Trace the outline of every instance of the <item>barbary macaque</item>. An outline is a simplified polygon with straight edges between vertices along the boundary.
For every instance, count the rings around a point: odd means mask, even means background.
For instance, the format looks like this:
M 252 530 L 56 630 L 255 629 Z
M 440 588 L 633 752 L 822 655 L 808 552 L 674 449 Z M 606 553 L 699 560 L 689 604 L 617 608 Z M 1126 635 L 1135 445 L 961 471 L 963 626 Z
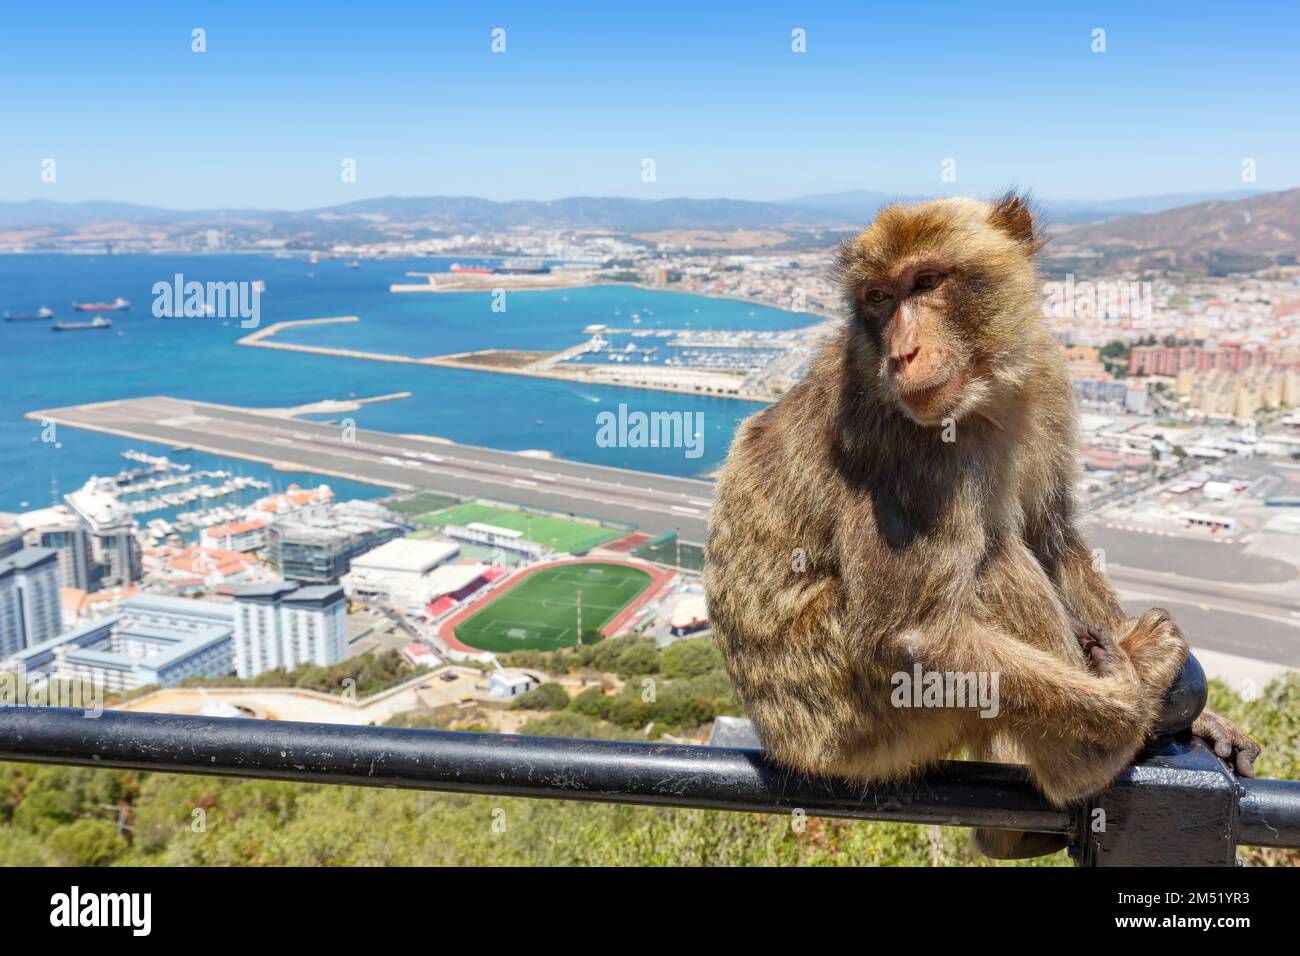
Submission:
M 1076 525 L 1071 486 L 1075 474 L 1076 414 L 1064 354 L 1046 330 L 1036 260 L 1041 238 L 1027 203 L 1010 194 L 992 204 L 959 197 L 884 208 L 868 229 L 842 248 L 836 272 L 850 313 L 795 388 L 741 425 L 718 479 L 705 553 L 710 622 L 736 689 L 771 758 L 794 770 L 870 782 L 903 778 L 942 758 L 959 757 L 1023 764 L 1047 799 L 1060 806 L 1103 790 L 1140 749 L 1189 650 L 1170 614 L 1156 607 L 1129 620 Z M 996 680 L 997 706 L 899 706 L 898 677 L 920 672 Z M 1206 711 L 1192 728 L 1242 775 L 1251 776 L 1259 746 L 1225 719 Z M 992 857 L 1032 855 L 1065 845 L 1054 835 L 977 830 L 977 843 Z

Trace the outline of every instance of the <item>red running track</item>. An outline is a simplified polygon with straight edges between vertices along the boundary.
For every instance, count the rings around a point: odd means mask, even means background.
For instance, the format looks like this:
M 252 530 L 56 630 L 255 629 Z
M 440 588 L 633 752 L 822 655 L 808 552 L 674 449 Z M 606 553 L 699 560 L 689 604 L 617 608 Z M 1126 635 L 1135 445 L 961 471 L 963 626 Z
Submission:
M 565 565 L 611 564 L 632 567 L 649 573 L 652 579 L 645 589 L 601 629 L 602 636 L 608 637 L 618 633 L 618 629 L 634 618 L 649 601 L 666 592 L 678 574 L 674 571 L 664 570 L 645 562 L 613 558 L 560 560 L 534 565 L 512 574 L 481 598 L 473 601 L 450 616 L 439 625 L 439 637 L 450 649 L 473 654 L 484 653 L 481 649 L 469 647 L 455 637 L 455 628 L 467 618 L 516 586 L 522 581 L 539 571 Z

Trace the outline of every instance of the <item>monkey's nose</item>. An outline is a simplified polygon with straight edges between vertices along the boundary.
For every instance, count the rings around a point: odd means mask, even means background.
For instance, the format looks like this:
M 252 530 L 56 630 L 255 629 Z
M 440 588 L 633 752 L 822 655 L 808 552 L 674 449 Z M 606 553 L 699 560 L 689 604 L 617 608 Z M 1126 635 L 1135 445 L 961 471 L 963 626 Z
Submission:
M 919 345 L 910 350 L 909 352 L 892 355 L 891 359 L 896 368 L 906 368 L 918 357 L 921 350 Z

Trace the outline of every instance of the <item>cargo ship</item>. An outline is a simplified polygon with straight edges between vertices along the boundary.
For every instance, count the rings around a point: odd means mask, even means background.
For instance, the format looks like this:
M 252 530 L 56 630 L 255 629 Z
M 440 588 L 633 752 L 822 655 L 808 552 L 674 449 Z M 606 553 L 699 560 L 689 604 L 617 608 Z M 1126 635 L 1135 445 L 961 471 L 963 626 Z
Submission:
M 112 326 L 112 321 L 104 316 L 97 315 L 89 322 L 80 323 L 70 322 L 60 322 L 52 324 L 51 329 L 55 332 L 84 330 L 107 329 Z
M 129 308 L 129 302 L 124 298 L 118 297 L 112 302 L 73 303 L 73 308 L 78 311 L 89 312 L 101 312 L 125 310 Z
M 3 317 L 5 322 L 16 322 L 45 320 L 51 318 L 55 312 L 51 309 L 42 305 L 35 313 L 29 314 L 19 314 L 15 315 L 6 311 Z

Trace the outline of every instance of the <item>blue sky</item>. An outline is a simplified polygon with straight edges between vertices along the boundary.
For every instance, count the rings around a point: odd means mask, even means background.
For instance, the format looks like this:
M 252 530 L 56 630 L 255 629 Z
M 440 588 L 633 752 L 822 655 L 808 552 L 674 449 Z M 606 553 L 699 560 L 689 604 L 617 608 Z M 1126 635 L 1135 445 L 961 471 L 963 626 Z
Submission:
M 109 199 L 178 207 L 306 208 L 379 195 L 473 194 L 498 199 L 592 195 L 775 198 L 856 189 L 917 193 L 942 192 L 941 162 L 952 158 L 960 191 L 988 194 L 1014 182 L 1044 197 L 1081 199 L 1240 189 L 1242 159 L 1255 160 L 1258 189 L 1300 185 L 1300 5 L 1181 3 L 687 3 L 327 3 L 228 3 L 7 3 L 0 21 L 0 199 Z M 207 53 L 191 53 L 191 29 L 206 29 Z M 807 53 L 791 53 L 791 29 L 806 29 Z M 57 182 L 41 183 L 41 160 L 57 160 Z M 491 30 L 506 29 L 506 53 L 491 53 Z M 1092 29 L 1106 29 L 1106 53 L 1092 53 Z M 356 159 L 356 183 L 341 182 L 343 159 Z M 656 163 L 656 182 L 641 182 L 644 158 Z

